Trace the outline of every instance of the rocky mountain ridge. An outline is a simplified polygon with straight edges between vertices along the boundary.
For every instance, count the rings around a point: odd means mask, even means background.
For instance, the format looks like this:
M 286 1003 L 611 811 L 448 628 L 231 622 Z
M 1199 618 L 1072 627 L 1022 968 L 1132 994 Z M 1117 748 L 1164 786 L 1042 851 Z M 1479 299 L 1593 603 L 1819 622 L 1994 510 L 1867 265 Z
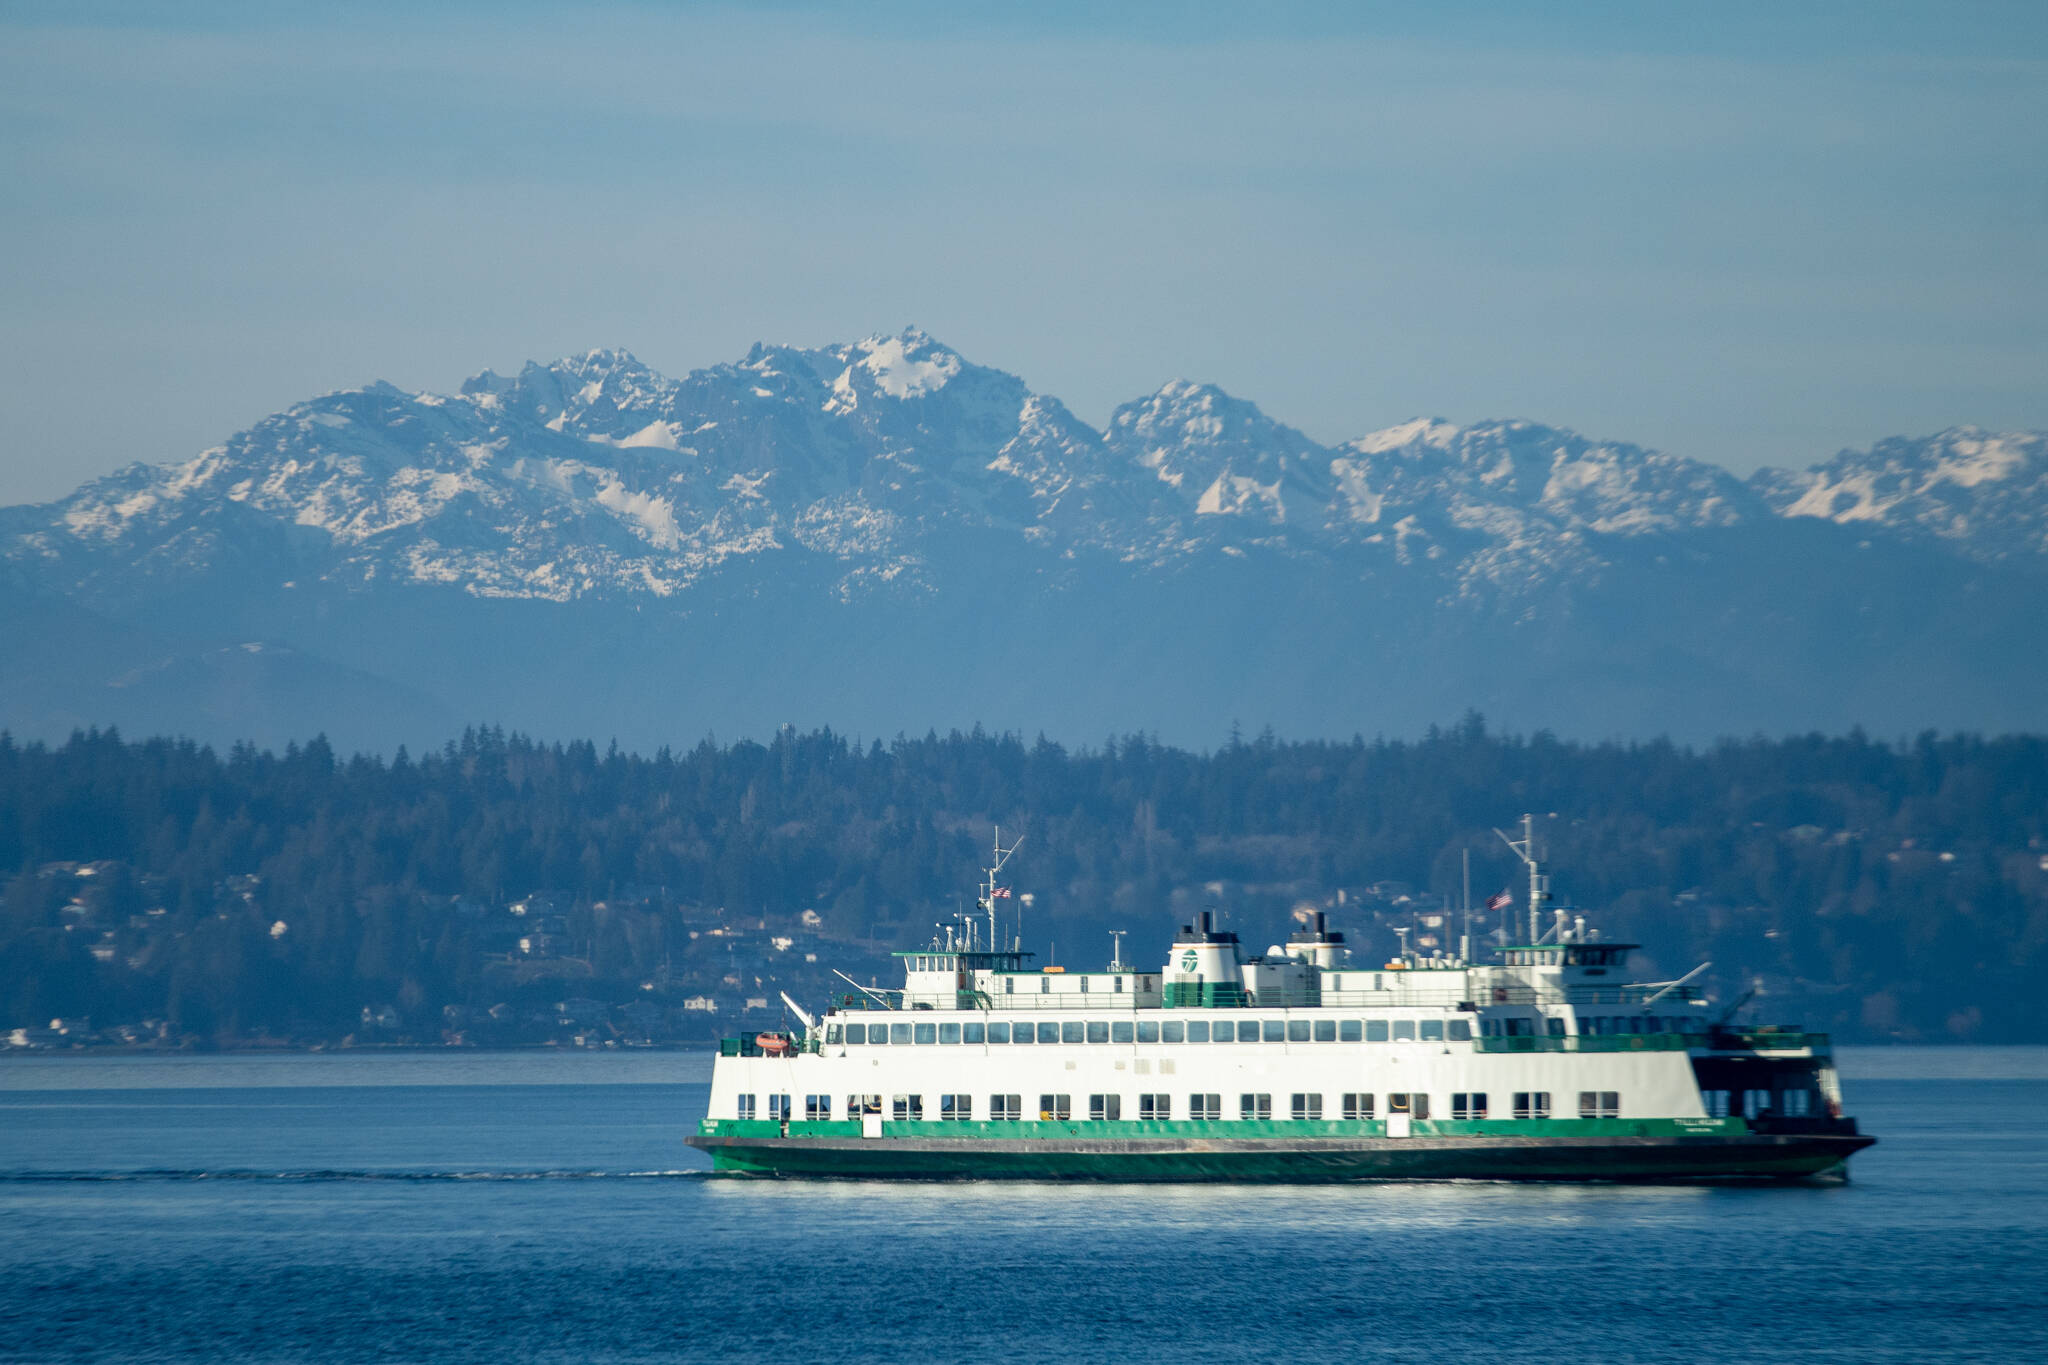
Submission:
M 1092 548 L 1158 567 L 1187 555 L 1261 543 L 1304 554 L 1379 546 L 1400 562 L 1446 558 L 1454 582 L 1502 587 L 1586 570 L 1600 557 L 1589 542 L 1798 516 L 1920 537 L 1982 559 L 2048 554 L 2048 436 L 1958 428 L 1919 440 L 1894 439 L 1802 471 L 1764 470 L 1746 482 L 1715 466 L 1526 422 L 1410 422 L 1328 449 L 1214 386 L 1176 381 L 1117 410 L 1101 434 L 1011 375 L 972 364 L 921 331 L 817 350 L 758 346 L 742 361 L 668 380 L 623 351 L 594 351 L 505 378 L 486 371 L 451 395 L 407 393 L 382 383 L 302 402 L 180 465 L 136 465 L 89 484 L 46 510 L 10 508 L 4 554 L 89 597 L 125 564 L 176 575 L 226 552 L 233 521 L 253 521 L 281 537 L 291 571 L 341 583 L 453 584 L 478 596 L 566 601 L 593 594 L 674 598 L 727 561 L 800 548 L 843 564 L 840 588 L 924 581 L 933 531 L 1014 534 L 1054 554 Z
M 731 695 L 747 684 L 706 659 L 763 626 L 878 648 L 874 667 L 963 653 L 941 630 L 990 636 L 957 686 L 1012 696 L 997 626 L 959 615 L 972 599 L 1039 616 L 1079 668 L 1142 640 L 1191 669 L 1211 650 L 1258 649 L 1340 670 L 1358 655 L 1406 651 L 1419 693 L 1386 713 L 1414 715 L 1430 666 L 1457 669 L 1496 650 L 1503 629 L 1530 635 L 1523 647 L 1598 658 L 1653 696 L 1659 669 L 1647 640 L 1690 611 L 1681 650 L 1750 621 L 1818 640 L 1824 621 L 1877 613 L 1868 646 L 1924 628 L 1886 614 L 1939 609 L 1936 591 L 2023 603 L 2048 563 L 2048 435 L 1959 428 L 1742 480 L 1717 466 L 1533 423 L 1413 421 L 1328 448 L 1214 386 L 1177 380 L 1117 410 L 1099 432 L 1051 398 L 914 330 L 818 349 L 758 345 L 741 360 L 670 379 L 615 349 L 473 378 L 452 395 L 405 392 L 382 382 L 298 403 L 184 463 L 128 466 L 50 505 L 0 509 L 0 587 L 26 622 L 89 612 L 126 668 L 103 684 L 127 700 L 142 678 L 212 678 L 253 666 L 236 653 L 244 632 L 273 647 L 265 679 L 281 679 L 292 649 L 376 680 L 455 708 L 488 693 L 447 658 L 422 671 L 376 639 L 396 612 L 430 652 L 484 616 L 457 603 L 526 603 L 573 613 L 519 618 L 572 654 L 618 611 L 636 614 L 635 635 L 679 631 L 648 663 L 687 657 Z M 1252 668 L 1225 694 L 1175 703 L 1286 719 L 1270 676 Z M 1871 545 L 1924 594 L 1893 606 L 1863 596 Z M 99 713 L 56 706 L 55 718 L 0 717 L 30 732 Z M 829 690 L 798 691 L 819 720 L 834 721 Z M 359 621 L 363 642 L 340 649 L 333 620 Z M 1716 676 L 1738 650 L 1709 649 L 1697 662 Z M 1143 664 L 1122 689 L 1144 710 Z M 14 672 L 32 672 L 41 655 L 21 650 Z M 243 695 L 286 684 L 243 680 Z

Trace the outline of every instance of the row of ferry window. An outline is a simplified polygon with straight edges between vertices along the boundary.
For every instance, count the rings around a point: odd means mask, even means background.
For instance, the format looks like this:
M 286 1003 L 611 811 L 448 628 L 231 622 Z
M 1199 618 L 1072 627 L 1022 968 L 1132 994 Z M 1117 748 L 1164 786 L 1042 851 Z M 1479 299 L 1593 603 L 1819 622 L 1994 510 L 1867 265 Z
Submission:
M 1134 977 L 1136 989 L 1142 992 L 1152 992 L 1156 985 L 1155 978 L 1149 977 Z M 1113 975 L 1108 978 L 1111 983 L 1110 994 L 1124 993 L 1125 988 L 1125 976 Z M 1005 975 L 1003 989 L 1005 994 L 1018 994 L 1017 983 L 1019 978 L 1014 975 Z M 1085 975 L 1075 978 L 1078 993 L 1091 994 L 1091 978 Z M 1039 979 L 1039 993 L 1044 994 L 1053 994 L 1053 977 L 1041 975 Z
M 1641 1015 L 1599 1016 L 1581 1015 L 1579 1019 L 1580 1033 L 1587 1035 L 1682 1033 L 1699 1031 L 1697 1020 L 1676 1016 Z
M 1625 960 L 1629 949 L 1618 947 L 1573 946 L 1565 949 L 1556 948 L 1514 949 L 1505 951 L 1502 957 L 1503 965 L 1515 966 L 1557 965 L 1560 961 L 1569 966 L 1598 966 L 1603 967 L 1621 965 Z
M 1154 1092 L 1137 1095 L 1134 1113 L 1139 1120 L 1220 1120 L 1223 1116 L 1222 1096 L 1217 1093 L 1188 1093 L 1178 1115 L 1172 1093 Z M 737 1096 L 736 1118 L 787 1121 L 793 1116 L 789 1094 L 747 1095 Z M 1553 1117 L 1550 1092 L 1513 1092 L 1509 1114 L 1516 1119 L 1548 1119 Z M 1427 1120 L 1431 1115 L 1431 1096 L 1420 1092 L 1389 1092 L 1385 1113 Z M 1452 1094 L 1449 1115 L 1453 1120 L 1483 1120 L 1489 1118 L 1489 1096 L 1484 1092 L 1457 1092 Z M 939 1121 L 972 1121 L 976 1116 L 973 1095 L 965 1093 L 940 1094 L 932 1115 Z M 1581 1118 L 1619 1117 L 1619 1092 L 1578 1092 L 1578 1111 Z M 1332 1111 L 1348 1121 L 1376 1118 L 1375 1094 L 1347 1091 Z M 1087 1118 L 1091 1121 L 1117 1121 L 1124 1117 L 1124 1095 L 1098 1092 L 1087 1097 Z M 923 1094 L 890 1095 L 886 1115 L 894 1121 L 922 1121 L 928 1116 Z M 1020 1094 L 988 1095 L 982 1117 L 992 1121 L 1015 1121 L 1025 1117 Z M 1293 1120 L 1322 1120 L 1325 1116 L 1325 1095 L 1299 1091 L 1289 1096 L 1288 1115 Z M 1238 1095 L 1235 1117 L 1253 1120 L 1274 1118 L 1273 1096 L 1268 1093 L 1246 1093 Z M 1071 1094 L 1041 1094 L 1035 1116 L 1042 1121 L 1069 1121 L 1074 1113 Z M 848 1094 L 842 1114 L 847 1119 L 884 1115 L 883 1095 L 876 1094 Z M 832 1097 L 826 1094 L 805 1095 L 804 1118 L 810 1122 L 833 1119 Z
M 1319 1020 L 1222 1020 L 981 1022 L 947 1023 L 911 1022 L 830 1024 L 825 1035 L 827 1045 L 889 1046 L 971 1044 L 1149 1043 L 1469 1041 L 1473 1035 L 1470 1019 Z
M 1723 1118 L 1735 1115 L 1746 1118 L 1756 1118 L 1769 1116 L 1806 1117 L 1819 1113 L 1824 1103 L 1816 1091 L 1804 1087 L 1786 1090 L 1752 1089 L 1741 1090 L 1715 1089 L 1702 1090 L 1702 1097 L 1706 1112 L 1710 1117 Z
M 1696 1022 L 1681 1017 L 1648 1015 L 1594 1016 L 1580 1015 L 1579 1032 L 1583 1035 L 1606 1035 L 1680 1033 L 1696 1031 Z M 1527 1037 L 1537 1035 L 1539 1022 L 1548 1037 L 1564 1037 L 1567 1033 L 1567 1021 L 1561 1017 L 1549 1017 L 1540 1021 L 1526 1016 L 1488 1017 L 1481 1020 L 1481 1033 L 1485 1036 Z

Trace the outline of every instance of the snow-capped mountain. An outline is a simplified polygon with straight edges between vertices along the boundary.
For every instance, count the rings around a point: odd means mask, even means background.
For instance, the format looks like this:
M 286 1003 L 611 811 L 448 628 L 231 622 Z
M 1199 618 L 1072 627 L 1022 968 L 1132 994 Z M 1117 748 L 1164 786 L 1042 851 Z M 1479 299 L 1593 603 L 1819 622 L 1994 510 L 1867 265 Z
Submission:
M 1160 508 L 1251 526 L 1315 528 L 1325 522 L 1331 495 L 1330 454 L 1301 433 L 1265 416 L 1254 404 L 1233 398 L 1214 386 L 1174 380 L 1147 398 L 1118 407 L 1109 423 L 1107 446 L 1126 466 L 1151 473 L 1159 487 L 1153 491 Z
M 1872 528 L 1920 536 L 1952 545 L 1960 553 L 1988 560 L 2048 554 L 2048 432 L 1997 433 L 1963 425 L 1921 439 L 1891 438 L 1866 451 L 1845 450 L 1827 462 L 1803 471 L 1764 470 L 1754 480 L 1760 496 L 1781 516 L 1818 518 L 1846 526 Z
M 298 403 L 181 464 L 129 466 L 51 505 L 0 510 L 0 590 L 30 622 L 88 612 L 110 665 L 0 719 L 22 731 L 130 714 L 155 679 L 250 696 L 329 659 L 388 715 L 535 709 L 593 731 L 655 728 L 664 707 L 698 707 L 727 728 L 758 727 L 766 700 L 812 720 L 890 728 L 979 719 L 1034 728 L 1188 728 L 1197 740 L 1238 716 L 1311 729 L 1397 728 L 1469 703 L 1530 725 L 1635 724 L 1691 732 L 1832 722 L 1971 723 L 1966 712 L 2014 648 L 1946 638 L 1939 592 L 1970 592 L 1974 609 L 2033 606 L 2048 558 L 2048 437 L 1960 429 L 1745 482 L 1714 466 L 1527 422 L 1410 422 L 1327 448 L 1214 386 L 1174 380 L 1093 429 L 1056 401 L 913 330 L 820 349 L 757 346 L 742 360 L 670 379 L 615 349 L 473 378 L 452 395 L 410 393 L 379 383 Z M 1902 632 L 1951 663 L 1962 684 L 1920 718 L 1945 685 L 1931 674 L 1873 702 Z M 54 664 L 35 644 L 48 625 L 17 631 L 0 667 L 31 693 Z M 1807 665 L 1846 620 L 1862 642 Z M 1483 671 L 1511 640 L 1522 665 L 1506 680 Z M 1050 698 L 1038 676 L 1056 659 L 1064 685 Z M 1909 581 L 1872 607 L 1893 568 Z M 150 723 L 180 712 L 159 696 Z

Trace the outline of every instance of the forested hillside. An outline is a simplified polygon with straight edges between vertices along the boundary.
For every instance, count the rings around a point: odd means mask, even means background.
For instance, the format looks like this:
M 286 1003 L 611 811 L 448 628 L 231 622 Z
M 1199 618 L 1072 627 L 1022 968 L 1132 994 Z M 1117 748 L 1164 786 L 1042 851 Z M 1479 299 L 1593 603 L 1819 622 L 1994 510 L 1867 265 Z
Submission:
M 1674 976 L 1706 960 L 1718 996 L 1766 1020 L 1800 1022 L 1858 1040 L 2048 1041 L 2029 989 L 2048 969 L 2048 740 L 1927 736 L 1904 744 L 1816 736 L 1688 749 L 1667 744 L 1585 745 L 1492 735 L 1474 718 L 1415 742 L 1286 743 L 1264 736 L 1202 755 L 1130 737 L 1083 750 L 980 733 L 861 743 L 827 731 L 640 756 L 477 729 L 432 755 L 341 758 L 321 739 L 281 754 L 87 732 L 54 749 L 0 738 L 0 1027 L 15 1045 L 609 1042 L 694 1039 L 780 1020 L 779 989 L 815 1006 L 835 984 L 830 968 L 888 979 L 888 951 L 917 945 L 964 904 L 996 823 L 1025 841 L 1010 870 L 1027 947 L 1080 966 L 1107 959 L 1110 929 L 1129 929 L 1125 955 L 1156 963 L 1177 916 L 1214 907 L 1254 950 L 1285 935 L 1297 913 L 1323 908 L 1365 956 L 1390 954 L 1397 925 L 1447 943 L 1467 848 L 1477 900 L 1513 882 L 1517 866 L 1490 830 L 1535 810 L 1559 892 L 1609 933 L 1646 943 L 1650 969 Z

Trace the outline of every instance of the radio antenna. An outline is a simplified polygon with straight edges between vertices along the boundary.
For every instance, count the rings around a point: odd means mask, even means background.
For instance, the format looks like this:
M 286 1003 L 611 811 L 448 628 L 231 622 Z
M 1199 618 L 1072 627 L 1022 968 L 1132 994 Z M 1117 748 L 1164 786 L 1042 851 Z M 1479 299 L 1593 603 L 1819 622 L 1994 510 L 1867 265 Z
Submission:
M 1462 916 L 1460 947 L 1460 957 L 1464 964 L 1469 967 L 1471 963 L 1471 941 L 1470 850 L 1468 845 L 1462 852 L 1463 875 Z
M 1528 899 L 1528 944 L 1535 945 L 1541 937 L 1540 914 L 1542 904 L 1549 899 L 1548 878 L 1542 874 L 1534 852 L 1533 815 L 1525 814 L 1522 818 L 1523 838 L 1518 842 L 1496 828 L 1495 832 L 1526 865 L 1529 879 Z
M 998 874 L 1023 841 L 1023 836 L 1019 836 L 1008 849 L 1002 847 L 999 827 L 995 826 L 992 861 L 985 871 L 985 877 L 979 893 L 979 906 L 987 914 L 991 947 L 997 943 L 997 922 L 995 901 L 1000 898 L 1009 898 L 1009 888 L 998 888 L 996 881 Z M 1021 944 L 1021 908 L 1018 909 L 1019 940 Z

